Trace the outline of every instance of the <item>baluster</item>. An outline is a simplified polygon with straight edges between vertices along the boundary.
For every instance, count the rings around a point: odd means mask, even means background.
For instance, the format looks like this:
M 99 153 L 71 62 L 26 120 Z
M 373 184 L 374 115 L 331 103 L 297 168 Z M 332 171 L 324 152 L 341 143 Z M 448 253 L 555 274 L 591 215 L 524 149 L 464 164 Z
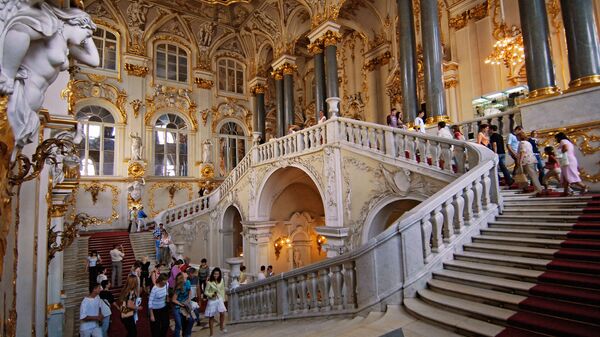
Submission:
M 404 139 L 405 147 L 405 153 L 408 153 L 407 158 L 410 160 L 415 161 L 417 160 L 416 153 L 416 138 L 408 135 L 405 135 Z
M 404 158 L 405 156 L 404 143 L 403 135 L 399 133 L 395 132 L 394 133 L 394 145 L 396 149 L 397 158 Z
M 492 184 L 491 186 L 491 181 L 488 170 L 484 174 L 482 184 L 482 205 L 484 210 L 486 210 L 490 208 L 490 202 L 491 204 L 490 197 Z
M 454 237 L 454 229 L 453 225 L 454 217 L 454 207 L 452 203 L 453 201 L 453 197 L 444 202 L 442 210 L 443 216 L 444 217 L 442 233 L 444 242 L 448 243 L 451 242 Z
M 461 233 L 464 227 L 463 215 L 464 209 L 464 200 L 462 195 L 462 191 L 453 196 L 454 219 L 453 224 L 454 222 L 454 232 L 457 233 Z
M 304 275 L 299 275 L 298 277 L 297 275 L 298 284 L 297 288 L 299 300 L 299 310 L 303 312 L 308 312 L 308 304 L 307 293 L 306 276 Z
M 256 289 L 251 289 L 250 292 L 249 297 L 249 301 L 250 311 L 249 309 L 250 316 L 251 318 L 255 318 L 257 316 L 256 303 Z
M 309 145 L 308 146 L 310 149 L 315 148 L 317 145 L 315 134 L 316 133 L 318 133 L 318 129 L 316 130 L 310 130 L 307 138 L 308 140 Z
M 310 140 L 310 136 L 314 131 L 315 130 L 311 130 L 307 132 L 306 131 L 303 135 L 304 147 L 305 150 L 311 149 L 313 142 L 312 144 Z
M 369 142 L 369 148 L 373 150 L 377 150 L 378 148 L 377 129 L 371 127 L 367 127 L 368 136 Z
M 308 275 L 308 284 L 310 295 L 310 310 L 314 312 L 319 310 L 318 309 L 318 300 L 317 296 L 318 290 L 318 276 L 316 272 L 310 272 Z
M 465 171 L 465 161 L 466 163 L 465 156 L 465 148 L 462 146 L 455 145 L 454 148 L 453 152 L 456 164 L 456 169 L 457 173 L 464 173 Z
M 425 215 L 421 221 L 421 225 L 423 252 L 423 257 L 426 264 L 431 260 L 432 256 L 431 244 L 432 226 L 429 215 Z
M 510 113 L 508 117 L 509 119 L 509 133 L 512 132 L 515 127 L 515 115 L 514 113 Z
M 379 152 L 385 153 L 385 152 L 384 131 L 381 129 L 376 129 L 377 143 L 377 148 Z
M 295 313 L 297 306 L 296 284 L 296 280 L 294 277 L 290 277 L 289 279 L 288 277 L 288 296 L 289 312 L 291 313 Z
M 414 137 L 414 144 L 415 160 L 416 160 L 421 163 L 424 161 L 424 155 L 422 151 L 421 152 L 421 147 L 420 145 L 422 141 L 420 137 Z
M 437 253 L 441 251 L 444 247 L 442 231 L 443 226 L 444 222 L 444 214 L 441 212 L 442 208 L 437 206 L 432 213 L 431 211 L 431 219 L 433 235 L 432 236 L 432 251 Z
M 369 137 L 367 128 L 364 126 L 360 126 L 360 137 L 361 143 L 357 145 L 361 145 L 363 147 L 369 147 Z
M 343 308 L 342 288 L 343 286 L 343 276 L 341 271 L 342 267 L 341 265 L 336 265 L 331 267 L 331 276 L 333 295 L 333 306 L 334 310 L 342 310 Z
M 344 309 L 354 309 L 356 306 L 355 283 L 355 276 L 354 261 L 348 261 L 343 264 L 344 273 L 343 271 L 344 280 L 343 278 L 344 286 Z
M 274 316 L 278 315 L 277 314 L 277 287 L 276 283 L 273 283 L 271 287 L 270 293 L 271 313 Z
M 483 187 L 481 183 L 481 177 L 478 177 L 473 183 L 474 199 L 473 207 L 474 215 L 478 215 L 483 211 L 482 206 L 482 193 Z
M 452 172 L 452 149 L 451 151 L 452 146 L 450 144 L 446 143 L 442 143 L 440 144 L 441 148 L 441 153 L 440 157 L 443 161 L 442 169 L 446 171 L 448 171 Z
M 360 126 L 354 125 L 353 124 L 354 136 L 354 141 L 353 143 L 357 145 L 361 145 L 362 143 L 362 136 L 360 128 Z
M 473 218 L 473 199 L 474 193 L 470 184 L 469 186 L 465 187 L 463 194 L 464 200 L 464 221 L 465 225 L 470 225 L 471 222 Z
M 326 269 L 321 269 L 318 273 L 319 277 L 318 288 L 319 286 L 319 291 L 321 295 L 321 299 L 319 307 L 321 311 L 331 311 L 329 294 L 330 290 L 330 282 L 329 271 Z
M 428 140 L 429 146 L 429 154 L 431 158 L 431 165 L 436 169 L 440 168 L 440 163 L 441 151 L 440 144 L 438 141 L 434 141 Z

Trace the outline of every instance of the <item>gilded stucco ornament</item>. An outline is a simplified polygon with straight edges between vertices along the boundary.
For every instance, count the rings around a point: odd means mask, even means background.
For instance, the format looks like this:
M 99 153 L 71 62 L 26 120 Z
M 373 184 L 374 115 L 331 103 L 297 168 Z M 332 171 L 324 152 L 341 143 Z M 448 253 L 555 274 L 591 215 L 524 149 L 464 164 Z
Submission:
M 128 165 L 128 176 L 132 178 L 137 179 L 141 178 L 145 176 L 145 162 L 139 161 L 130 161 Z
M 171 183 L 165 182 L 157 182 L 152 185 L 149 190 L 148 207 L 150 213 L 149 215 L 153 217 L 157 215 L 161 210 L 155 210 L 155 192 L 160 189 L 163 189 L 167 191 L 169 196 L 169 202 L 165 209 L 171 208 L 175 206 L 174 198 L 177 191 L 186 189 L 188 192 L 188 201 L 191 201 L 193 198 L 193 188 L 192 184 L 183 182 L 175 182 Z
M 214 81 L 200 78 L 195 78 L 195 81 L 194 81 L 198 88 L 210 90 L 208 89 L 212 89 L 214 85 Z
M 125 70 L 127 71 L 128 75 L 138 77 L 144 77 L 148 74 L 149 70 L 149 67 L 138 65 L 127 63 L 125 65 Z
M 130 104 L 132 108 L 134 116 L 134 118 L 138 118 L 140 110 L 144 105 L 142 101 L 138 99 L 136 99 L 132 101 L 131 100 Z
M 81 213 L 76 215 L 71 223 L 65 223 L 63 231 L 55 231 L 55 226 L 48 228 L 48 238 L 47 242 L 48 254 L 47 259 L 48 265 L 54 257 L 56 253 L 61 252 L 68 248 L 78 236 L 79 230 L 86 229 L 90 226 L 98 223 L 98 218 L 92 217 L 85 213 Z
M 191 130 L 195 133 L 198 129 L 198 122 L 196 116 L 197 105 L 190 97 L 191 90 L 188 89 L 174 88 L 158 84 L 154 88 L 154 93 L 146 98 L 146 113 L 144 117 L 144 121 L 147 126 L 151 126 L 152 121 L 155 113 L 159 110 L 167 108 L 176 109 L 187 116 L 191 122 Z

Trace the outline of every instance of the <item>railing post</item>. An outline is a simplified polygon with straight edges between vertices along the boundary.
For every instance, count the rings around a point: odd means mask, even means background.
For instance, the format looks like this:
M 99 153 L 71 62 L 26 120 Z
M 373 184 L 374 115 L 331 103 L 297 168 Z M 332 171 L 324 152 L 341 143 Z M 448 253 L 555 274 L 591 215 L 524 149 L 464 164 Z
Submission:
M 318 276 L 317 272 L 310 272 L 308 278 L 309 276 L 309 281 L 310 303 L 310 312 L 314 312 L 318 311 L 318 300 L 317 296 L 318 290 Z
M 385 154 L 391 157 L 395 158 L 398 156 L 396 143 L 395 142 L 395 133 L 391 130 L 387 130 L 387 128 L 384 132 L 385 152 Z
M 329 119 L 331 120 L 326 124 L 326 139 L 325 143 L 328 144 L 332 144 L 340 141 L 341 139 L 340 134 L 340 130 L 339 119 L 334 117 L 334 118 Z
M 344 293 L 344 305 L 345 309 L 354 309 L 356 306 L 355 283 L 355 266 L 353 261 L 348 261 L 343 264 L 344 275 L 344 279 L 343 281 L 345 286 L 344 288 L 345 292 Z
M 453 225 L 454 219 L 454 208 L 452 199 L 448 199 L 446 202 L 445 200 L 442 210 L 444 218 L 442 234 L 443 234 L 444 242 L 448 243 L 451 242 L 454 237 L 454 229 Z
M 432 252 L 431 247 L 432 224 L 430 220 L 430 215 L 428 214 L 421 219 L 421 234 L 423 249 L 423 258 L 426 264 L 432 259 L 431 252 Z
M 454 228 L 456 233 L 461 233 L 464 227 L 463 213 L 464 211 L 464 200 L 462 195 L 464 191 L 462 191 L 455 195 L 454 196 L 453 200 L 454 212 Z
M 343 284 L 343 279 L 341 271 L 342 265 L 336 265 L 331 267 L 331 274 L 333 294 L 333 310 L 342 310 L 343 308 L 342 290 Z
M 295 313 L 297 309 L 297 302 L 296 285 L 296 281 L 295 277 L 289 277 L 287 280 L 288 290 L 288 294 L 289 312 L 291 313 Z
M 329 269 L 322 269 L 318 271 L 319 279 L 319 291 L 321 295 L 320 311 L 330 311 L 331 307 L 330 306 L 330 286 Z
M 277 309 L 277 317 L 282 318 L 287 317 L 289 313 L 288 292 L 287 282 L 285 279 L 277 280 L 276 302 L 277 301 L 276 305 Z
M 442 235 L 442 229 L 444 222 L 444 217 L 441 211 L 441 207 L 436 207 L 431 213 L 431 217 L 432 229 L 433 233 L 431 239 L 432 237 L 432 251 L 438 253 L 444 248 L 444 245 Z

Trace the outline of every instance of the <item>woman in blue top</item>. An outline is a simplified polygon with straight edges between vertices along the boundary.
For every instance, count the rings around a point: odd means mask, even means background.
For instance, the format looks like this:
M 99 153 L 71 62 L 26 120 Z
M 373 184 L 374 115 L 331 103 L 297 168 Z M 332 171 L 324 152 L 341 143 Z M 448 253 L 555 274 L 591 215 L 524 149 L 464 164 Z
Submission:
M 175 331 L 174 333 L 175 337 L 179 337 L 182 330 L 182 323 L 183 325 L 183 337 L 190 337 L 193 324 L 193 318 L 190 311 L 188 309 L 190 306 L 190 295 L 191 285 L 189 281 L 185 280 L 184 273 L 177 274 L 175 281 L 175 287 L 172 299 L 174 305 L 173 310 L 173 314 L 175 321 Z

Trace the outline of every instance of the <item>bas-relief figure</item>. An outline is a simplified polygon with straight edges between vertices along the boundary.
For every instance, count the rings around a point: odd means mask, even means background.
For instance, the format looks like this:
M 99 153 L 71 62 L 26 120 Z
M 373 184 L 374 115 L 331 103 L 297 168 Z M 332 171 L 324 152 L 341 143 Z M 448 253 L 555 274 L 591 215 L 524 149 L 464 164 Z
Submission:
M 17 146 L 22 147 L 31 142 L 39 127 L 39 118 L 37 114 L 43 103 L 46 90 L 56 79 L 61 71 L 67 70 L 69 66 L 69 56 L 84 64 L 94 67 L 99 66 L 99 55 L 92 38 L 96 26 L 88 14 L 78 8 L 59 9 L 43 1 L 5 0 L 0 3 L 0 94 L 10 95 L 7 111 L 9 120 L 14 133 Z
M 142 154 L 141 156 L 143 146 L 142 144 L 142 140 L 138 133 L 133 131 L 130 135 L 131 141 L 132 160 L 137 161 L 143 160 L 142 159 Z
M 198 38 L 198 44 L 202 47 L 208 48 L 211 45 L 213 37 L 217 24 L 214 22 L 206 22 L 200 26 L 197 36 Z
M 128 189 L 130 198 L 134 201 L 136 202 L 140 200 L 141 200 L 143 189 L 144 184 L 145 186 L 145 181 L 142 177 L 141 181 L 136 180 L 129 184 Z

